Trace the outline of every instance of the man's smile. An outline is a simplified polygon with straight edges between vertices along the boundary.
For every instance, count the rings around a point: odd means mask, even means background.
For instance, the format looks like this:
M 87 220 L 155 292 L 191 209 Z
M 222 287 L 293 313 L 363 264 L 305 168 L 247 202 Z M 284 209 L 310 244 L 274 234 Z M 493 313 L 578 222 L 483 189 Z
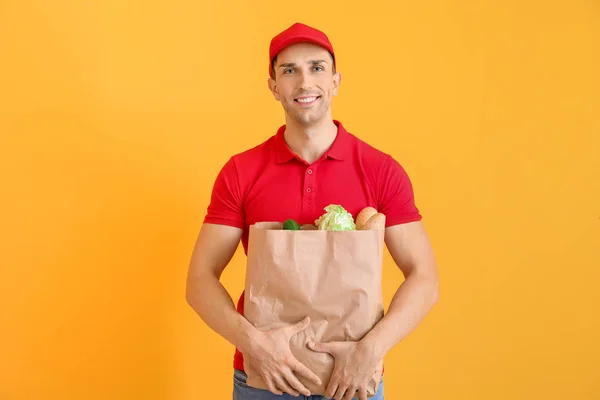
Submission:
M 300 97 L 293 100 L 298 104 L 303 107 L 309 107 L 315 104 L 321 97 L 322 96 L 307 96 L 303 97 Z

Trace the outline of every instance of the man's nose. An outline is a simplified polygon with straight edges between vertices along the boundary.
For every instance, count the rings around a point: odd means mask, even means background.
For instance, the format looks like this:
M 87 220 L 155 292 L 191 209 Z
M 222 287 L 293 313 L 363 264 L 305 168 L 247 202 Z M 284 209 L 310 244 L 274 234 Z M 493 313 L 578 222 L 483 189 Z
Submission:
M 311 79 L 310 75 L 308 71 L 300 71 L 298 75 L 299 75 L 299 85 L 300 89 L 305 90 L 311 89 Z

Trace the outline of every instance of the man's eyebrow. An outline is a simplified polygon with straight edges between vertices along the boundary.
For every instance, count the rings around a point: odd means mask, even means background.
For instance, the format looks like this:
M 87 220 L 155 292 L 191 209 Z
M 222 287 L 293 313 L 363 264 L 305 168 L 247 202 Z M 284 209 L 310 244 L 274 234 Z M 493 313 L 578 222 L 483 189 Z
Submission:
M 284 64 L 280 64 L 279 67 L 280 68 L 294 67 L 297 64 L 293 63 L 282 63 Z
M 310 60 L 309 63 L 313 65 L 320 64 L 325 64 L 328 62 L 325 60 Z M 278 66 L 279 68 L 283 68 L 294 67 L 297 65 L 294 63 L 283 63 Z

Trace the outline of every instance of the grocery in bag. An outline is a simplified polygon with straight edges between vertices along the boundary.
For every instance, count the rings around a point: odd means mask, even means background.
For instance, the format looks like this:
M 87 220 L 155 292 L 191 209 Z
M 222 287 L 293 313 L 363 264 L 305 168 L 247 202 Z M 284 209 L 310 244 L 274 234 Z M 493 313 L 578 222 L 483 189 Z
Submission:
M 331 205 L 325 208 L 327 212 L 311 226 L 300 226 L 291 221 L 266 221 L 250 225 L 245 289 L 244 316 L 259 330 L 268 330 L 295 323 L 309 316 L 311 321 L 308 328 L 291 338 L 290 347 L 293 355 L 321 379 L 322 385 L 316 385 L 297 373 L 298 379 L 314 394 L 324 394 L 334 366 L 334 358 L 330 354 L 315 352 L 307 347 L 307 342 L 354 341 L 361 340 L 384 315 L 382 292 L 382 265 L 383 261 L 385 216 L 369 206 L 357 215 L 356 222 L 340 205 Z M 266 384 L 257 373 L 251 370 L 245 361 L 245 371 L 248 376 L 247 385 L 268 390 Z M 378 368 L 368 386 L 368 397 L 375 396 L 382 371 Z

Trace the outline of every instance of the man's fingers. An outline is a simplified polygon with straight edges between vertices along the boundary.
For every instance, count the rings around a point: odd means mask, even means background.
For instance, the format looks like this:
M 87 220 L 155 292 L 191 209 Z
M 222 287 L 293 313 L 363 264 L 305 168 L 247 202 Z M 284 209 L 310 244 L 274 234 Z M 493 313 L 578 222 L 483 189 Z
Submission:
M 284 392 L 296 397 L 299 396 L 299 392 L 290 386 L 286 380 L 286 378 L 282 376 L 277 376 L 274 378 L 275 384 L 278 388 Z
M 305 365 L 298 361 L 296 361 L 293 365 L 293 369 L 303 376 L 315 383 L 317 385 L 321 385 L 321 379 L 313 372 L 307 367 Z
M 316 352 L 328 352 L 330 351 L 326 343 L 316 342 L 311 341 L 309 342 L 308 343 L 308 347 L 312 350 Z
M 330 382 L 325 391 L 325 394 L 326 398 L 330 399 L 334 398 L 334 394 L 335 395 L 338 388 L 337 384 L 331 381 Z
M 306 396 L 311 396 L 310 390 L 303 385 L 300 381 L 294 374 L 291 370 L 289 373 L 284 376 L 284 377 L 290 385 L 300 393 L 301 393 Z
M 274 382 L 271 378 L 266 378 L 265 381 L 267 387 L 271 393 L 278 395 L 282 395 L 283 393 L 282 391 L 277 388 Z
M 360 389 L 358 393 L 359 393 L 359 400 L 368 400 L 367 390 L 364 389 Z
M 343 385 L 339 386 L 338 386 L 337 390 L 334 396 L 332 397 L 336 400 L 343 400 L 345 394 L 347 389 L 347 386 Z
M 344 348 L 341 346 L 345 345 L 341 342 L 317 342 L 309 341 L 307 344 L 308 347 L 315 352 L 328 353 L 335 357 L 335 356 L 342 351 L 339 351 Z
M 355 386 L 351 386 L 346 390 L 345 395 L 343 398 L 343 400 L 352 400 L 356 392 L 357 388 Z
M 303 320 L 296 323 L 291 326 L 291 333 L 290 337 L 302 331 L 307 328 L 310 323 L 310 317 L 306 316 Z

